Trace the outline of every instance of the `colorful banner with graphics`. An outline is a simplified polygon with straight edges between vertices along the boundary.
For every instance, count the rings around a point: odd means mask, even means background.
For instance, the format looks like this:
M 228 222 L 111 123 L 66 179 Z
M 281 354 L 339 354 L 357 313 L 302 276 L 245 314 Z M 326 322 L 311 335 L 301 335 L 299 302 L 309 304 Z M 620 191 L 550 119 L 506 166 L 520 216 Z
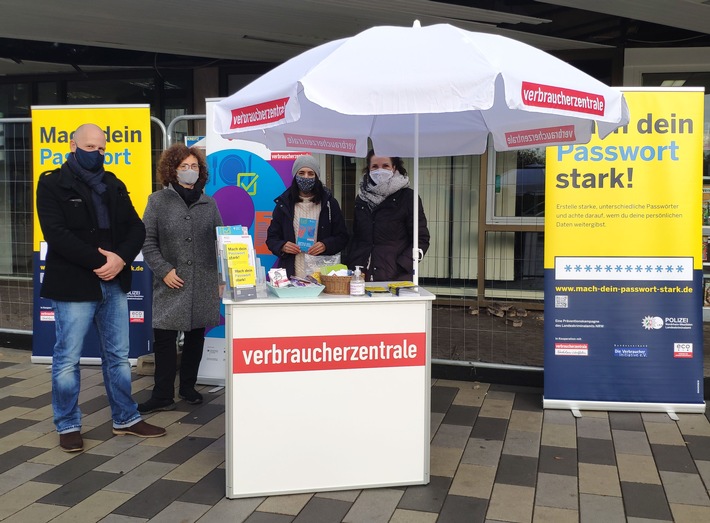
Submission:
M 294 161 L 302 152 L 272 152 L 260 143 L 239 140 L 225 139 L 214 131 L 214 105 L 220 99 L 208 99 L 206 103 L 207 109 L 207 129 L 205 140 L 209 179 L 204 191 L 216 200 L 224 225 L 241 225 L 247 227 L 253 239 L 255 251 L 267 272 L 278 260 L 266 247 L 266 236 L 275 204 L 274 200 L 290 186 L 293 178 L 291 170 Z M 198 374 L 198 383 L 224 385 L 226 366 L 226 353 L 224 319 L 224 308 L 222 304 L 220 325 L 207 331 L 202 362 Z
M 93 123 L 104 129 L 107 140 L 104 164 L 106 170 L 112 172 L 127 185 L 134 206 L 141 217 L 146 206 L 148 197 L 152 190 L 150 116 L 149 105 L 32 106 L 33 176 L 35 192 L 40 174 L 59 168 L 70 151 L 70 141 L 76 128 L 85 123 Z M 133 272 L 132 290 L 128 293 L 130 345 L 129 359 L 134 359 L 151 352 L 152 342 L 151 315 L 152 287 L 150 270 L 143 260 L 142 253 L 130 264 Z M 40 297 L 41 282 L 44 274 L 44 262 L 47 249 L 36 213 L 34 219 L 34 272 L 33 349 L 32 362 L 44 362 L 51 358 L 55 341 L 55 330 L 54 317 L 50 301 Z M 95 358 L 100 358 L 97 335 L 92 330 L 85 346 L 85 351 L 82 355 L 82 363 L 99 363 Z
M 630 123 L 602 141 L 595 136 L 589 144 L 548 148 L 546 169 L 545 280 L 545 406 L 555 408 L 601 408 L 608 410 L 704 411 L 703 395 L 701 214 L 702 210 L 703 90 L 657 90 L 624 91 L 632 117 Z

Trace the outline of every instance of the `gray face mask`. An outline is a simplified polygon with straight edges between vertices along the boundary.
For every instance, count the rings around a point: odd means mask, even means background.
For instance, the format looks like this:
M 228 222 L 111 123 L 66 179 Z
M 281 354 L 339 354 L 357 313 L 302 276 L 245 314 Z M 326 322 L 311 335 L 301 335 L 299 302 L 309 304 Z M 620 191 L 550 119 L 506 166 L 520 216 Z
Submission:
M 189 185 L 193 185 L 198 179 L 199 175 L 199 171 L 192 170 L 188 170 L 184 171 L 178 170 L 177 173 L 177 177 L 178 181 L 182 184 Z

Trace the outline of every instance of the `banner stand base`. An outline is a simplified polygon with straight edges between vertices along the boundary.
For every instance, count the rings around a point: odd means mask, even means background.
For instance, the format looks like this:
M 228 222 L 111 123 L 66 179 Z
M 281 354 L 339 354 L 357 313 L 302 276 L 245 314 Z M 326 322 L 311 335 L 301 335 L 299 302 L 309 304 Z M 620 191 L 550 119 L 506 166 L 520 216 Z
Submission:
M 676 413 L 695 413 L 704 414 L 706 409 L 705 403 L 656 403 L 634 402 L 592 401 L 569 400 L 549 399 L 543 398 L 543 408 L 548 409 L 556 409 L 571 410 L 576 417 L 581 417 L 581 411 L 622 411 L 645 412 L 659 412 L 668 414 L 673 419 L 677 419 Z
M 197 384 L 202 385 L 209 385 L 217 387 L 225 387 L 225 379 L 223 378 L 210 377 L 198 376 L 197 380 Z

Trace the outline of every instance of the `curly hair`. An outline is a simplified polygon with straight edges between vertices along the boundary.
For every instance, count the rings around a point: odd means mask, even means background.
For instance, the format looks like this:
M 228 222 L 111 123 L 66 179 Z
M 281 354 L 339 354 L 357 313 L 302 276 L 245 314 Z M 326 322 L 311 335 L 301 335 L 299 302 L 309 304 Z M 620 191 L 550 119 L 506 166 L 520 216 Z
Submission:
M 401 157 L 389 157 L 395 170 L 399 172 L 403 176 L 407 177 L 407 172 L 404 166 L 403 161 Z M 368 153 L 366 157 L 366 164 L 362 171 L 362 174 L 365 175 L 369 173 L 370 169 L 370 163 L 373 156 L 375 156 L 375 151 L 371 149 Z
M 157 179 L 163 186 L 167 186 L 172 182 L 177 183 L 177 168 L 188 156 L 192 155 L 197 159 L 199 166 L 199 174 L 197 183 L 201 182 L 204 186 L 208 179 L 208 173 L 206 161 L 203 152 L 199 149 L 195 147 L 189 147 L 180 143 L 176 143 L 171 146 L 162 153 L 158 163 L 156 175 Z

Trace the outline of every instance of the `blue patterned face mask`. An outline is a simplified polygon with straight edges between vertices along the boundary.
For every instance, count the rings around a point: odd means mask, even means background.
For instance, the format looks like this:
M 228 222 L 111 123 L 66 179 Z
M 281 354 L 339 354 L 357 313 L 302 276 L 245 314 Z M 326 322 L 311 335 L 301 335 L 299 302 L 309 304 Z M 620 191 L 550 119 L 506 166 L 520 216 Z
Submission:
M 308 178 L 299 176 L 295 176 L 295 179 L 300 191 L 304 193 L 310 193 L 313 189 L 315 185 L 316 181 L 316 177 Z

